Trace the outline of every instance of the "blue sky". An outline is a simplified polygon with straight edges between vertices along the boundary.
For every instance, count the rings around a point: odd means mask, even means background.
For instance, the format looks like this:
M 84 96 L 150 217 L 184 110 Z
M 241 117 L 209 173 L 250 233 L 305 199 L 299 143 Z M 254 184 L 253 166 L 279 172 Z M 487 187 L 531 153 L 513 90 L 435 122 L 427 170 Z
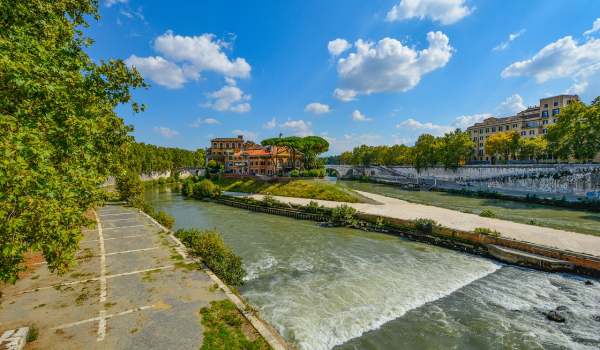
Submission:
M 239 133 L 256 142 L 279 135 L 316 135 L 326 137 L 331 145 L 329 154 L 338 154 L 364 143 L 371 145 L 403 143 L 411 146 L 421 132 L 440 135 L 456 127 L 465 127 L 490 116 L 510 116 L 527 106 L 539 104 L 539 98 L 566 93 L 576 93 L 587 103 L 600 94 L 600 38 L 600 3 L 596 0 L 564 1 L 397 0 L 347 1 L 180 1 L 172 3 L 150 0 L 103 0 L 100 6 L 101 19 L 84 31 L 96 42 L 87 52 L 93 60 L 121 58 L 138 69 L 153 87 L 133 92 L 134 100 L 147 105 L 146 112 L 134 116 L 128 106 L 119 107 L 116 112 L 135 128 L 136 141 L 195 150 L 208 147 L 210 137 L 236 137 Z

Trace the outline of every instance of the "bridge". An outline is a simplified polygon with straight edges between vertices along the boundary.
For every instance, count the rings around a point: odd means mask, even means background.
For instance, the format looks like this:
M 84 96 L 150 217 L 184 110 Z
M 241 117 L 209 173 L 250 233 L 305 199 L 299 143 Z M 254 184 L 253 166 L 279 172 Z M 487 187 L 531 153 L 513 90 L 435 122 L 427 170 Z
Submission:
M 203 176 L 206 170 L 206 167 L 179 167 L 181 168 L 177 168 L 173 169 L 176 170 L 180 172 L 180 177 L 183 178 L 190 176 Z
M 364 175 L 383 177 L 401 177 L 406 178 L 410 177 L 406 174 L 403 174 L 392 169 L 382 166 L 374 165 L 367 167 L 352 165 L 325 165 L 325 170 L 331 173 L 335 173 L 338 178 L 347 178 L 353 176 L 366 176 Z

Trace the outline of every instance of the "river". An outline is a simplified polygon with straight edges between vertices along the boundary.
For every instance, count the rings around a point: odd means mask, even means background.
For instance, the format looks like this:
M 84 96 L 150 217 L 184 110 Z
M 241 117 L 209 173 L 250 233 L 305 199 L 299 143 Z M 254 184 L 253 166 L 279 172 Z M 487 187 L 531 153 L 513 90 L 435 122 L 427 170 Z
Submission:
M 162 186 L 147 190 L 146 197 L 157 210 L 165 210 L 176 218 L 175 229 L 193 227 L 204 229 L 218 228 L 227 243 L 241 256 L 248 274 L 246 285 L 237 289 L 287 340 L 297 344 L 302 349 L 598 349 L 600 342 L 600 285 L 585 286 L 582 278 L 564 274 L 549 274 L 500 264 L 487 259 L 415 242 L 389 235 L 338 228 L 321 228 L 314 223 L 234 208 L 183 197 L 175 186 Z M 546 320 L 543 313 L 560 306 L 568 321 L 564 325 Z

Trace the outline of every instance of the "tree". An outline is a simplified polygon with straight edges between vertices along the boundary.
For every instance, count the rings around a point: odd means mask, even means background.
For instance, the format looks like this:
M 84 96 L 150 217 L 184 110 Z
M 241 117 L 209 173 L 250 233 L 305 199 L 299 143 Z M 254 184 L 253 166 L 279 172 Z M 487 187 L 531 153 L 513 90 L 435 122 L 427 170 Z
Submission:
M 129 171 L 129 172 L 116 176 L 116 188 L 119 194 L 119 200 L 124 201 L 133 206 L 138 207 L 144 204 L 145 200 L 143 196 L 145 188 L 143 183 L 140 179 L 139 175 L 135 172 Z
M 524 138 L 519 140 L 519 151 L 518 156 L 519 160 L 525 160 L 534 159 L 537 163 L 541 157 L 546 154 L 548 142 L 544 137 L 535 137 L 531 139 Z
M 382 159 L 382 163 L 387 166 L 396 165 L 407 164 L 409 161 L 410 148 L 403 144 L 401 145 L 395 145 L 386 149 L 383 155 Z
M 339 156 L 340 164 L 345 165 L 351 164 L 352 160 L 352 153 L 348 151 L 345 151 Z
M 589 106 L 577 99 L 572 100 L 568 106 L 561 109 L 557 122 L 553 125 L 549 125 L 546 137 L 550 151 L 561 159 L 566 161 L 570 158 L 574 158 L 579 161 L 584 162 L 592 159 L 597 155 L 600 150 L 600 97 L 596 97 Z
M 475 147 L 475 143 L 472 141 L 468 132 L 463 132 L 459 127 L 455 131 L 445 134 L 445 136 L 439 140 L 439 161 L 443 164 L 445 169 L 451 169 L 455 172 L 457 170 L 459 165 L 464 163 L 473 155 L 473 151 Z
M 495 155 L 497 157 L 502 157 L 505 163 L 509 158 L 513 158 L 519 147 L 519 143 L 520 137 L 519 133 L 515 131 L 510 131 L 512 132 L 506 133 L 502 132 L 497 134 L 490 135 L 489 139 L 486 139 L 486 143 L 484 147 L 485 152 L 491 155 Z
M 41 252 L 50 270 L 61 275 L 67 272 L 74 262 L 74 254 L 82 237 L 80 228 L 94 224 L 82 214 L 94 205 L 103 205 L 107 196 L 99 188 L 109 175 L 120 173 L 118 160 L 133 138 L 127 134 L 134 130 L 115 114 L 114 108 L 121 104 L 130 104 L 135 113 L 146 108 L 132 101 L 130 89 L 147 87 L 135 69 L 129 69 L 121 59 L 92 63 L 85 50 L 94 42 L 83 35 L 81 28 L 88 26 L 83 16 L 91 15 L 98 19 L 98 1 L 94 0 L 30 0 L 5 0 L 0 3 L 1 23 L 0 32 L 0 142 L 3 146 L 0 161 L 0 280 L 6 283 L 16 283 L 19 272 L 27 269 L 21 265 L 28 250 Z
M 427 134 L 423 134 L 419 136 L 419 137 L 411 151 L 413 159 L 413 165 L 420 174 L 420 170 L 426 168 L 436 165 L 438 163 L 439 143 L 434 136 Z
M 354 148 L 352 154 L 351 163 L 355 165 L 361 165 L 365 168 L 375 163 L 378 159 L 378 155 L 374 146 L 362 145 Z

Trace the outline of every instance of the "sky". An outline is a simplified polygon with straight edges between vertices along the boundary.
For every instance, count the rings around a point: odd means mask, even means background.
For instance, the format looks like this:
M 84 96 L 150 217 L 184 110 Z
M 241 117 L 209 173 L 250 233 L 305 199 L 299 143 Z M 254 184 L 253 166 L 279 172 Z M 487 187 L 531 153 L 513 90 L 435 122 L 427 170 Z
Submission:
M 488 117 L 507 117 L 538 103 L 541 98 L 563 94 L 578 94 L 586 104 L 600 94 L 600 2 L 596 0 L 561 1 L 555 0 L 419 0 L 323 1 L 301 0 L 279 1 L 205 1 L 101 0 L 100 21 L 89 18 L 91 26 L 83 31 L 96 42 L 87 50 L 91 60 L 123 59 L 127 65 L 135 67 L 151 86 L 148 90 L 140 89 L 132 93 L 134 101 L 148 105 L 144 113 L 134 114 L 128 105 L 117 107 L 116 113 L 135 128 L 134 136 L 138 142 L 194 150 L 208 147 L 212 137 L 243 137 L 256 142 L 276 136 L 322 136 L 330 142 L 329 155 L 335 155 L 363 144 L 376 145 L 413 144 L 421 133 L 440 136 L 458 127 L 463 129 Z

